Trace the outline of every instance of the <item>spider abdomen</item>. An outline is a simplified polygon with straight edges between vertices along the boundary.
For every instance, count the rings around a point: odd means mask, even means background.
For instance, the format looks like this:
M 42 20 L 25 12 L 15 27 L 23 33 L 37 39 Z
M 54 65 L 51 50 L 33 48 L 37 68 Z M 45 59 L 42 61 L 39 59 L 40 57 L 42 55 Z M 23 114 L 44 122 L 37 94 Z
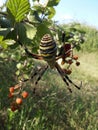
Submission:
M 46 34 L 42 37 L 41 41 L 39 49 L 40 49 L 40 54 L 43 58 L 46 62 L 47 61 L 51 68 L 53 68 L 55 63 L 55 59 L 57 50 L 57 47 L 55 42 L 51 36 L 50 34 Z

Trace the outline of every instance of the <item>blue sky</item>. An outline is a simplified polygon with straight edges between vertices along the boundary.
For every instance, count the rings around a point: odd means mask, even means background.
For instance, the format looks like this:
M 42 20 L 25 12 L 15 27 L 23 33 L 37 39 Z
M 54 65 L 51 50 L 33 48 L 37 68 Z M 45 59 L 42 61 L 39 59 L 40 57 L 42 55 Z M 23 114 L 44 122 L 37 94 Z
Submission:
M 59 4 L 56 8 L 56 14 L 54 18 L 55 19 L 61 21 L 59 22 L 64 22 L 68 23 L 66 22 L 76 21 L 81 22 L 87 24 L 91 26 L 97 27 L 98 29 L 98 0 L 61 0 Z
M 56 14 L 54 18 L 56 20 L 61 22 L 59 23 L 65 23 L 63 22 L 67 23 L 70 22 L 75 21 L 87 24 L 91 26 L 93 26 L 97 28 L 98 28 L 98 0 L 61 0 L 59 4 L 55 9 L 56 9 Z M 2 3 L 6 0 L 0 0 L 0 5 L 2 5 Z M 45 1 L 47 0 L 42 0 Z

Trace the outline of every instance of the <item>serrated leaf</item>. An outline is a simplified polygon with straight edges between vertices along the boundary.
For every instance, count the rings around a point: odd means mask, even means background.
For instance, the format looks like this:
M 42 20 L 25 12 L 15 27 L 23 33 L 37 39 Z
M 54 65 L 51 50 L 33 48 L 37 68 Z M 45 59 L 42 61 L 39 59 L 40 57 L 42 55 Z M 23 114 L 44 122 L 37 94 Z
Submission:
M 7 7 L 10 12 L 9 13 L 13 16 L 15 21 L 18 22 L 19 22 L 24 19 L 26 13 L 27 14 L 28 13 L 30 8 L 30 4 L 29 4 L 28 0 L 8 0 L 7 5 Z

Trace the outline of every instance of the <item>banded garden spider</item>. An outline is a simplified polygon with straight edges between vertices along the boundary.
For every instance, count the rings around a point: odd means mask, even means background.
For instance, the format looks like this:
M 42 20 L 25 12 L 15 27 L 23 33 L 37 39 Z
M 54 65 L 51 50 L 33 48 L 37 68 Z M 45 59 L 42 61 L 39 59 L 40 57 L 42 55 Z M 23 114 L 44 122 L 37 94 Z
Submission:
M 71 84 L 78 89 L 80 89 L 82 85 L 82 81 L 80 85 L 81 86 L 78 86 L 69 78 L 68 73 L 69 75 L 68 70 L 69 68 L 72 63 L 72 60 L 77 60 L 73 58 L 73 50 L 74 46 L 73 48 L 70 43 L 64 43 L 62 47 L 61 46 L 59 54 L 57 54 L 57 45 L 55 41 L 51 35 L 50 34 L 46 34 L 42 37 L 39 47 L 40 53 L 38 54 L 31 53 L 27 48 L 25 48 L 25 52 L 31 57 L 35 59 L 42 60 L 46 61 L 47 63 L 47 65 L 46 66 L 42 68 L 40 67 L 35 71 L 31 77 L 32 80 L 36 75 L 40 74 L 39 75 L 35 83 L 36 85 L 41 78 L 47 69 L 50 67 L 51 69 L 56 68 L 60 75 L 62 79 L 66 84 L 70 92 L 72 92 L 71 87 L 70 89 L 70 84 Z M 58 65 L 58 61 L 61 57 L 62 61 L 62 64 L 69 64 L 67 70 L 61 68 L 59 64 Z M 62 42 L 64 42 L 65 33 L 63 33 L 62 38 Z M 77 62 L 78 64 L 76 65 L 79 65 L 79 62 Z M 23 80 L 25 81 L 29 80 L 27 79 L 28 80 Z

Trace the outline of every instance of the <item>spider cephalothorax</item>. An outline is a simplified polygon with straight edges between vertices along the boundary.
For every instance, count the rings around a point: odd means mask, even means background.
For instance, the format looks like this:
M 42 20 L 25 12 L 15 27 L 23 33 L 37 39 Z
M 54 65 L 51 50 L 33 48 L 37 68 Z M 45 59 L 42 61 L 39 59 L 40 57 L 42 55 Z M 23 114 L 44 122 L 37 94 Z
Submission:
M 71 44 L 67 43 L 68 44 L 64 43 L 62 46 L 60 50 L 60 52 L 57 56 L 57 45 L 53 38 L 50 34 L 46 34 L 42 37 L 39 47 L 40 53 L 38 54 L 34 54 L 30 52 L 26 49 L 25 48 L 26 53 L 32 57 L 32 58 L 46 61 L 47 62 L 47 66 L 43 67 L 45 68 L 40 68 L 38 71 L 38 72 L 39 73 L 35 72 L 34 73 L 31 77 L 32 78 L 37 75 L 37 74 L 39 74 L 39 78 L 38 76 L 36 83 L 35 81 L 36 85 L 41 78 L 44 73 L 48 68 L 50 66 L 51 69 L 56 68 L 60 75 L 62 79 L 66 84 L 67 85 L 69 90 L 71 91 L 69 83 L 70 83 L 76 87 L 76 88 L 80 89 L 81 85 L 79 86 L 78 86 L 72 82 L 72 81 L 68 76 L 68 75 L 67 71 L 64 70 L 66 69 L 62 69 L 58 63 L 57 61 L 61 58 L 62 60 L 62 64 L 66 64 L 64 63 L 68 64 L 68 62 L 69 64 L 67 70 L 70 66 L 71 64 L 71 62 L 69 63 L 69 62 L 68 59 L 66 58 L 70 58 L 70 61 L 74 60 L 73 59 L 73 56 Z

